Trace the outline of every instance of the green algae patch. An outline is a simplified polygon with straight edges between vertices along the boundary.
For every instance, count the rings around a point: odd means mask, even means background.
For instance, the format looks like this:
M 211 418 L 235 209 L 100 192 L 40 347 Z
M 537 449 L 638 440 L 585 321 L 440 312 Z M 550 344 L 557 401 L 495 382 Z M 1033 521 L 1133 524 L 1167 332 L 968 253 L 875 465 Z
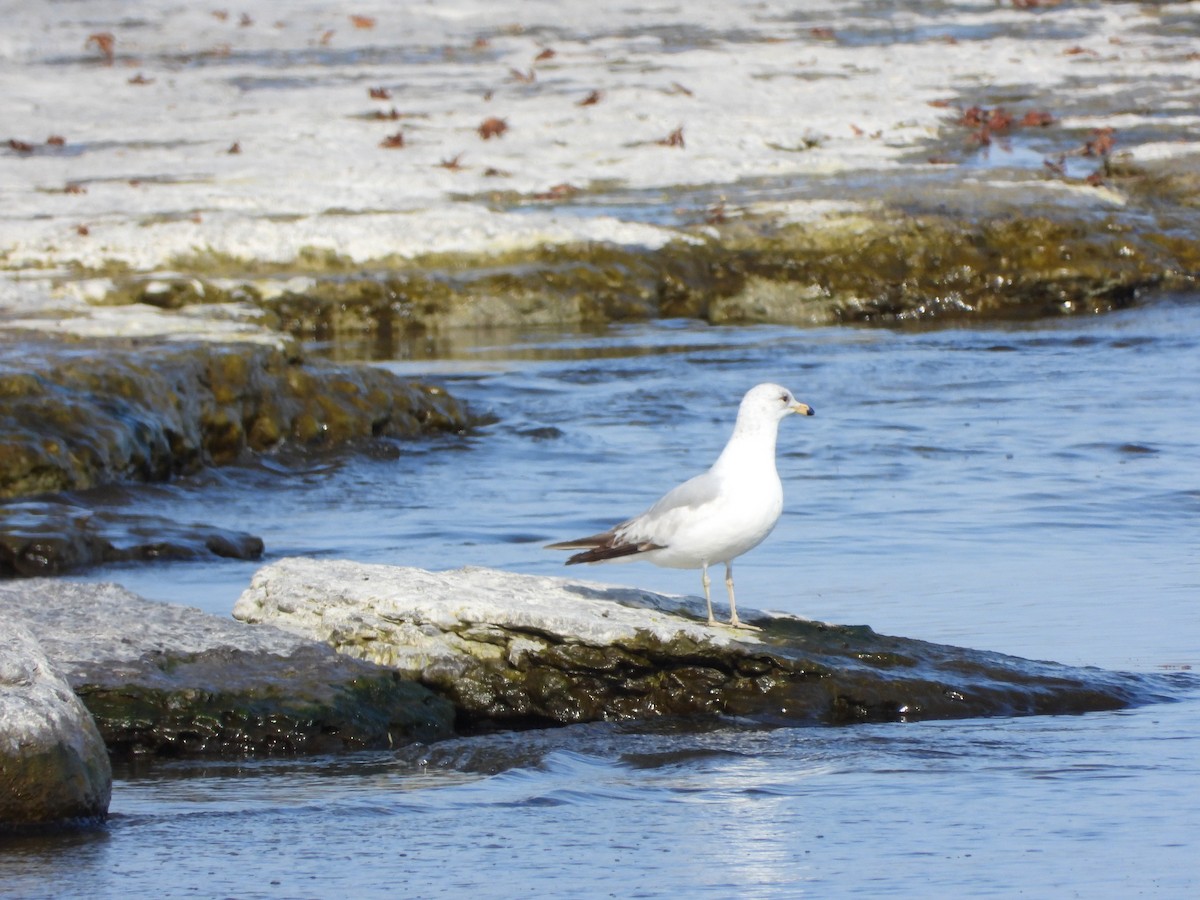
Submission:
M 286 445 L 304 450 L 329 450 L 375 437 L 409 439 L 432 433 L 463 431 L 472 423 L 465 407 L 439 388 L 405 380 L 385 370 L 365 366 L 306 363 L 273 348 L 244 344 L 135 344 L 110 341 L 94 345 L 38 340 L 0 345 L 0 443 L 0 499 L 53 491 L 78 490 L 119 481 L 159 481 L 206 466 L 235 463 L 249 453 L 272 451 Z

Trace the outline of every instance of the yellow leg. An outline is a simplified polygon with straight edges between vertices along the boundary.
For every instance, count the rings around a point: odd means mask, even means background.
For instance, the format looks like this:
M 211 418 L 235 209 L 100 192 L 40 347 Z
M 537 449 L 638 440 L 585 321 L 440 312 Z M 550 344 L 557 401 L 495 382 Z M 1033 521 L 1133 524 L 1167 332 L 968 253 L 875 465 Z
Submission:
M 732 564 L 727 562 L 725 582 L 727 589 L 730 604 L 731 614 L 730 625 L 735 628 L 742 627 L 737 614 L 732 571 Z
M 702 584 L 706 601 L 708 614 L 708 625 L 714 625 L 718 624 L 714 616 L 713 611 L 710 594 L 710 578 L 708 574 L 708 564 L 704 563 L 702 569 Z

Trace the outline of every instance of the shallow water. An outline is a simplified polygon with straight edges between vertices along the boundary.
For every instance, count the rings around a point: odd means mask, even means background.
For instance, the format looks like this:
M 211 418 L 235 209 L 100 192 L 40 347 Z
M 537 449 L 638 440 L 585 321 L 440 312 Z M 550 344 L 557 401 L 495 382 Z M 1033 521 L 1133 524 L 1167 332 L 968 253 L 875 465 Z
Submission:
M 660 322 L 582 334 L 531 333 L 460 343 L 439 360 L 380 362 L 401 371 L 433 376 L 498 421 L 474 436 L 379 448 L 367 455 L 208 473 L 191 481 L 108 495 L 113 506 L 260 533 L 270 558 L 301 554 L 436 568 L 478 565 L 696 593 L 697 573 L 634 565 L 565 570 L 543 543 L 597 530 L 640 510 L 677 481 L 706 467 L 724 443 L 740 393 L 761 379 L 779 380 L 818 411 L 783 422 L 778 449 L 787 510 L 774 535 L 735 566 L 741 604 L 872 626 L 879 631 L 1078 664 L 1144 671 L 1186 670 L 1200 661 L 1200 418 L 1200 305 L 1195 297 L 1165 300 L 1119 314 L 1028 325 L 922 331 L 710 327 L 692 322 Z M 670 723 L 592 726 L 470 739 L 392 754 L 246 763 L 164 764 L 118 773 L 109 827 L 98 834 L 19 842 L 0 851 L 0 893 L 13 896 L 419 896 L 801 896 L 1190 896 L 1200 885 L 1200 696 L 1112 714 L 843 728 L 764 729 L 723 722 L 699 732 Z M 257 564 L 225 561 L 102 569 L 79 578 L 118 581 L 147 596 L 226 614 Z

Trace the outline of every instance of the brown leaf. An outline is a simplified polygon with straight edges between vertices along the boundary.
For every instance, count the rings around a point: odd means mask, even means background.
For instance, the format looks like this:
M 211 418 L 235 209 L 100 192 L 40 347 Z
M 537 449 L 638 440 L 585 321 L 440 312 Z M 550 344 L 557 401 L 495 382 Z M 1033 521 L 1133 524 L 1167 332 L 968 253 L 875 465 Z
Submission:
M 383 139 L 379 146 L 386 149 L 398 149 L 405 147 L 405 140 L 402 132 L 399 131 Z
M 389 89 L 382 87 L 371 87 L 369 90 L 369 95 L 371 99 L 380 100 L 386 100 L 391 99 L 392 95 Z
M 671 147 L 685 148 L 685 144 L 682 126 L 673 131 L 666 137 L 656 142 L 660 145 Z
M 226 153 L 232 155 L 236 155 L 241 153 L 240 142 L 235 141 L 227 150 Z
M 587 106 L 596 104 L 603 98 L 603 92 L 596 90 L 592 90 L 586 97 L 576 103 L 577 106 Z
M 66 141 L 64 137 L 60 135 L 50 135 L 46 141 L 46 145 L 60 147 L 65 145 Z
M 148 85 L 153 83 L 154 79 L 147 78 L 143 73 L 140 72 L 128 79 L 128 83 L 134 85 Z
M 106 62 L 111 64 L 115 55 L 115 38 L 113 34 L 108 32 L 98 32 L 89 35 L 85 43 L 85 49 L 94 45 L 104 57 Z
M 534 61 L 537 62 L 545 61 L 553 58 L 556 56 L 556 52 L 550 48 L 546 48 L 535 56 Z
M 1115 143 L 1115 130 L 1109 127 L 1094 129 L 1092 133 L 1092 139 L 1086 142 L 1083 151 L 1084 156 L 1108 156 Z
M 26 154 L 34 152 L 34 146 L 30 143 L 16 139 L 9 139 L 8 144 L 11 149 L 17 152 Z
M 494 117 L 489 117 L 482 122 L 478 129 L 481 138 L 487 140 L 493 137 L 501 137 L 508 129 L 506 121 L 502 119 Z
M 349 17 L 353 25 L 356 29 L 369 30 L 374 28 L 376 24 L 376 19 L 370 16 L 350 14 Z
M 444 159 L 439 163 L 439 167 L 454 171 L 458 171 L 462 169 L 461 161 L 463 154 L 459 154 L 449 159 Z
M 1025 113 L 1021 121 L 1021 125 L 1027 127 L 1046 127 L 1054 123 L 1054 118 L 1052 114 L 1046 111 L 1032 110 Z
M 580 189 L 568 183 L 561 183 L 551 187 L 547 191 L 538 193 L 534 195 L 534 199 L 541 200 L 558 200 L 565 199 L 579 193 Z
M 533 69 L 529 69 L 526 73 L 514 68 L 510 68 L 510 74 L 513 79 L 520 83 L 527 84 L 532 83 L 536 81 L 536 73 Z

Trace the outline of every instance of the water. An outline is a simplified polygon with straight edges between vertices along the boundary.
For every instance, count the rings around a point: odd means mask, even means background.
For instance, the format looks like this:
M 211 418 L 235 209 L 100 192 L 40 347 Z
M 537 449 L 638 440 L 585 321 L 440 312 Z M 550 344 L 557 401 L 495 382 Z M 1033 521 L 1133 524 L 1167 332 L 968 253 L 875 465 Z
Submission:
M 381 361 L 401 372 L 434 376 L 498 422 L 477 434 L 298 464 L 282 459 L 107 498 L 114 506 L 259 533 L 271 558 L 300 554 L 439 568 L 478 564 L 695 594 L 697 573 L 634 565 L 565 570 L 543 543 L 597 530 L 643 508 L 669 486 L 707 466 L 724 443 L 740 393 L 760 380 L 778 380 L 816 408 L 817 417 L 784 421 L 779 444 L 787 510 L 774 535 L 736 565 L 741 602 L 909 636 L 1079 664 L 1164 673 L 1189 669 L 1200 660 L 1200 302 L 1170 297 L 1121 314 L 1021 325 L 922 331 L 708 327 L 694 322 L 659 322 L 581 334 L 537 332 L 461 343 L 439 361 Z M 391 753 L 285 761 L 156 764 L 117 773 L 110 826 L 98 833 L 17 842 L 0 851 L 0 893 L 9 896 L 462 896 L 954 896 L 1193 896 L 1200 884 L 1200 694 L 1176 702 L 1109 714 L 843 728 L 765 729 L 722 722 L 700 732 L 671 723 L 600 725 L 467 739 Z M 227 614 L 256 564 L 225 561 L 105 569 L 78 577 L 117 580 L 147 596 Z

